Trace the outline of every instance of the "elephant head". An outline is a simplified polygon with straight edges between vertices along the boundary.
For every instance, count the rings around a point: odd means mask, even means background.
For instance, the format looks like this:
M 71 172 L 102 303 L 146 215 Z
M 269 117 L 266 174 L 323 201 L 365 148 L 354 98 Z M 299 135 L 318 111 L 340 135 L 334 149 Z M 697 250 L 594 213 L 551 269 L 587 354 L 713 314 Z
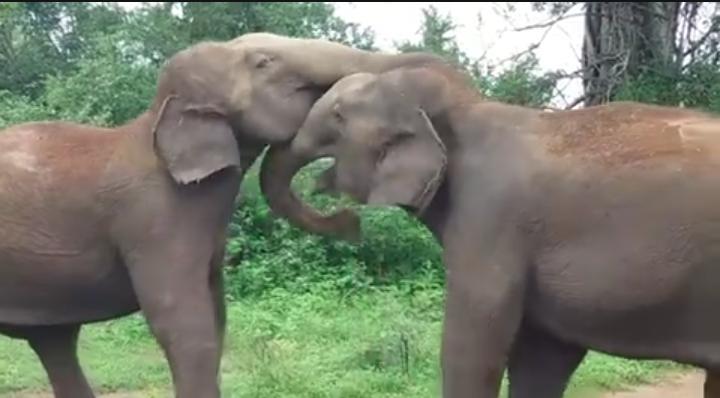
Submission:
M 293 38 L 268 33 L 251 33 L 226 42 L 207 41 L 196 44 L 177 53 L 169 59 L 160 73 L 156 96 L 151 109 L 156 116 L 154 128 L 157 148 L 175 180 L 180 183 L 200 180 L 225 167 L 238 165 L 237 141 L 245 143 L 271 144 L 290 140 L 301 125 L 314 102 L 341 77 L 360 71 L 378 72 L 407 64 L 420 64 L 433 59 L 432 55 L 417 53 L 394 55 L 361 50 L 326 40 Z
M 390 54 L 361 50 L 326 40 L 293 38 L 268 33 L 250 33 L 226 42 L 208 41 L 199 43 L 181 51 L 171 57 L 161 71 L 156 96 L 150 110 L 154 123 L 153 128 L 155 148 L 175 182 L 185 184 L 201 181 L 219 171 L 228 168 L 248 169 L 265 145 L 285 142 L 292 138 L 301 125 L 314 102 L 341 77 L 361 71 L 379 72 L 399 66 L 419 64 L 436 60 L 436 56 L 424 53 Z
M 336 163 L 320 177 L 320 187 L 331 191 L 344 192 L 361 203 L 373 205 L 392 205 L 401 207 L 421 217 L 443 182 L 447 165 L 447 149 L 430 117 L 451 108 L 458 109 L 452 101 L 464 101 L 460 91 L 449 89 L 446 83 L 450 76 L 464 76 L 451 71 L 447 65 L 438 64 L 438 70 L 451 73 L 427 74 L 424 67 L 399 68 L 382 74 L 359 73 L 343 78 L 315 103 L 305 122 L 291 142 L 271 148 L 263 161 L 261 172 L 261 186 L 273 211 L 306 230 L 317 231 L 316 225 L 308 225 L 307 219 L 318 219 L 305 214 L 314 211 L 297 198 L 290 187 L 293 176 L 305 165 L 319 158 L 332 157 Z M 324 230 L 333 235 L 347 235 L 347 231 L 331 219 L 318 218 L 326 223 Z M 464 87 L 470 87 L 465 80 L 455 80 Z M 423 76 L 435 76 L 428 79 Z

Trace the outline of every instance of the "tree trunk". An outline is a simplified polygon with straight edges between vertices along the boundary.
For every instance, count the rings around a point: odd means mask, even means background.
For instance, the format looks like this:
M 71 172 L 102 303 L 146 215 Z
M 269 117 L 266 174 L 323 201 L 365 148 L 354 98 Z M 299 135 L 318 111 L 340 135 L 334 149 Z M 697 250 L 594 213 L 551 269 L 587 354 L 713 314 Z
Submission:
M 612 100 L 617 88 L 629 78 L 638 75 L 648 68 L 653 68 L 663 73 L 674 73 L 678 60 L 675 49 L 675 41 L 680 3 L 662 2 L 626 2 L 622 3 L 598 2 L 586 2 L 585 35 L 583 45 L 583 82 L 585 98 L 584 102 L 585 106 L 595 105 Z

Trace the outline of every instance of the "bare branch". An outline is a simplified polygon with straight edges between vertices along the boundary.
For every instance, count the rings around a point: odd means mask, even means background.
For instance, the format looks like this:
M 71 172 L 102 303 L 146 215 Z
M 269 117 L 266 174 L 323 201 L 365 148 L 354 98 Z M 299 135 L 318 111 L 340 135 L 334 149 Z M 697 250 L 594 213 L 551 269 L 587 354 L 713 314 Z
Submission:
M 583 102 L 588 97 L 586 96 L 588 95 L 584 94 L 580 96 L 579 96 L 565 107 L 566 110 L 569 110 L 574 108 Z
M 582 57 L 579 52 L 572 43 L 573 39 L 568 32 L 564 28 L 560 27 L 558 28 L 568 39 L 568 43 L 573 52 L 575 56 L 577 61 L 580 62 L 582 61 Z
M 499 62 L 500 66 L 501 65 L 509 61 L 515 61 L 522 56 L 530 53 L 536 49 L 542 44 L 549 33 L 553 25 L 548 25 L 545 29 L 542 35 L 538 41 L 532 44 L 522 51 L 504 59 Z
M 703 35 L 697 42 L 693 43 L 688 39 L 688 41 L 691 45 L 689 49 L 687 49 L 683 55 L 683 57 L 687 56 L 693 53 L 699 49 L 707 40 L 712 34 L 718 32 L 718 23 L 714 20 L 711 27 Z
M 513 29 L 516 32 L 524 31 L 534 29 L 544 28 L 551 27 L 561 21 L 564 20 L 576 17 L 581 17 L 585 15 L 584 11 L 578 13 L 568 14 L 564 14 L 554 18 L 548 21 L 540 23 L 528 25 Z
M 639 7 L 644 9 L 648 14 L 660 19 L 664 20 L 668 20 L 669 18 L 668 16 L 662 13 L 657 12 L 655 9 L 649 6 L 650 2 L 638 2 L 632 5 L 636 6 L 634 7 Z

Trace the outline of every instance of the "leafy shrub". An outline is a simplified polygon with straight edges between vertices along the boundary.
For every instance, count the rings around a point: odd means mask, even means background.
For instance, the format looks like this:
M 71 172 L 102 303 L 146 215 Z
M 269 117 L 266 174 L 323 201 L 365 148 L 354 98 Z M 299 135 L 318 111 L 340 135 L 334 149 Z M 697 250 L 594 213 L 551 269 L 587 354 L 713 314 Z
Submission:
M 92 56 L 83 57 L 79 62 L 76 69 L 64 75 L 51 75 L 46 82 L 46 89 L 43 98 L 47 105 L 58 118 L 102 125 L 119 125 L 137 116 L 148 107 L 155 91 L 157 69 L 135 62 L 135 58 L 120 51 L 117 43 L 122 43 L 125 38 L 123 33 L 113 35 L 103 36 L 96 39 Z
M 507 69 L 495 75 L 490 73 L 484 78 L 479 79 L 478 84 L 488 97 L 502 102 L 533 107 L 540 107 L 549 103 L 553 96 L 557 81 L 551 72 L 539 76 L 538 69 L 539 62 L 533 53 L 524 57 Z
M 16 124 L 27 122 L 50 119 L 54 117 L 51 111 L 44 106 L 36 102 L 31 101 L 28 97 L 10 92 L 0 90 L 0 129 Z
M 251 170 L 243 183 L 243 198 L 234 215 L 227 246 L 227 258 L 228 294 L 233 298 L 259 294 L 275 287 L 303 293 L 316 284 L 331 283 L 335 287 L 349 292 L 367 289 L 373 286 L 395 284 L 402 279 L 420 281 L 441 281 L 439 247 L 425 227 L 398 209 L 386 208 L 381 209 L 363 208 L 359 209 L 363 221 L 364 241 L 356 245 L 330 238 L 309 234 L 272 215 L 259 190 L 256 170 Z M 324 212 L 331 212 L 336 204 L 350 205 L 342 199 L 338 202 L 323 196 L 308 196 L 311 180 L 320 171 L 317 166 L 311 166 L 299 174 L 296 190 L 312 205 Z
M 720 67 L 709 63 L 696 63 L 690 65 L 680 73 L 672 73 L 655 68 L 649 68 L 638 76 L 629 79 L 621 87 L 613 100 L 617 101 L 622 100 L 636 101 L 655 104 L 676 106 L 680 105 L 691 108 L 720 113 Z

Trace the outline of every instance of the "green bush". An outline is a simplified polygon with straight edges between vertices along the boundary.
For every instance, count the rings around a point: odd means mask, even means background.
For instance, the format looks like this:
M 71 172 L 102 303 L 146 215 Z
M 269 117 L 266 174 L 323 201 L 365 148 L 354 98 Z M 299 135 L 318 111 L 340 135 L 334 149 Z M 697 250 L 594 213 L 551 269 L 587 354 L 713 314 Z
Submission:
M 0 129 L 16 124 L 35 121 L 45 120 L 55 118 L 48 108 L 36 102 L 31 101 L 28 97 L 7 91 L 0 90 Z
M 399 209 L 387 208 L 360 208 L 364 233 L 364 241 L 357 245 L 330 238 L 309 234 L 272 215 L 259 191 L 257 173 L 253 168 L 243 183 L 243 198 L 235 213 L 230 227 L 227 248 L 227 262 L 228 294 L 232 298 L 261 294 L 276 287 L 298 292 L 306 292 L 316 284 L 331 283 L 334 287 L 347 291 L 357 291 L 374 286 L 396 284 L 411 286 L 416 283 L 442 283 L 442 277 L 439 247 L 425 227 Z M 311 204 L 323 212 L 331 212 L 335 204 L 352 205 L 344 200 L 336 201 L 324 196 L 309 196 L 311 180 L 321 169 L 312 166 L 300 173 L 295 189 Z
M 704 110 L 711 112 L 720 113 L 720 67 L 709 63 L 696 63 L 687 66 L 682 72 L 673 73 L 663 69 L 649 68 L 639 75 L 629 79 L 621 86 L 613 100 L 617 101 L 628 100 L 654 104 L 675 106 L 680 105 L 688 108 Z
M 94 49 L 88 56 L 81 59 L 74 71 L 63 75 L 50 75 L 46 82 L 46 90 L 42 98 L 57 118 L 110 126 L 121 124 L 137 116 L 149 106 L 156 88 L 156 68 L 139 63 L 130 55 L 121 53 L 116 43 L 126 40 L 124 33 L 98 37 L 94 44 Z

